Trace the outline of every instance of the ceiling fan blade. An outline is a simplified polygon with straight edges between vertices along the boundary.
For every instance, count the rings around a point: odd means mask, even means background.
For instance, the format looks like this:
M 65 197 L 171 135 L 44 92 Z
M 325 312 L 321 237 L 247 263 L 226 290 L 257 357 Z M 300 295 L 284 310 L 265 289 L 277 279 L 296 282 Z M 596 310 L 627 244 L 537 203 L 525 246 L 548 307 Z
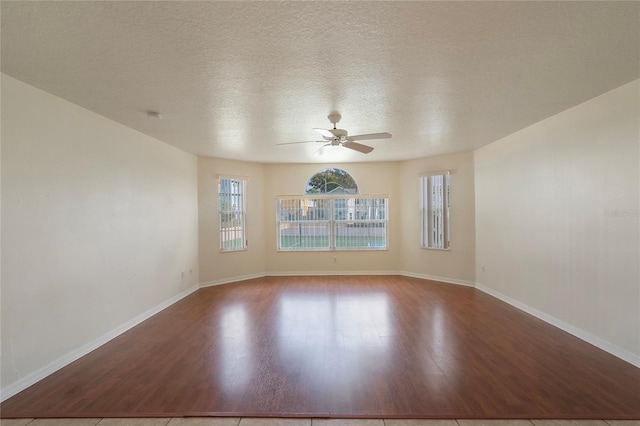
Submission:
M 288 145 L 295 144 L 310 143 L 323 142 L 321 143 L 327 142 L 323 140 L 321 141 L 302 141 L 292 142 L 278 143 L 275 145 Z
M 330 146 L 332 145 L 329 143 L 328 143 L 322 146 L 316 151 L 311 155 L 316 156 L 322 156 L 324 153 L 325 147 Z
M 316 128 L 312 129 L 316 131 L 319 133 L 324 137 L 328 139 L 332 139 L 334 136 L 334 134 L 328 130 L 326 129 Z
M 352 149 L 362 153 L 369 153 L 374 150 L 374 148 L 369 146 L 350 141 L 345 142 L 341 145 L 346 148 Z
M 366 134 L 350 136 L 347 138 L 350 140 L 356 141 L 357 140 L 366 140 L 381 139 L 385 139 L 390 138 L 393 136 L 389 133 L 384 132 L 382 133 L 378 133 Z

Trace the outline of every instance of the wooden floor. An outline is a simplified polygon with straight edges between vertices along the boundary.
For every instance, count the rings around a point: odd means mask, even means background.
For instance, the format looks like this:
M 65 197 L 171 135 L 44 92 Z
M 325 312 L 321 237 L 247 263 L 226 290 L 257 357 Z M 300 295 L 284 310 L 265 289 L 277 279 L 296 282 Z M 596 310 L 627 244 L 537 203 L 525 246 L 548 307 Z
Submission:
M 397 276 L 343 277 L 271 277 L 201 289 L 91 353 L 1 404 L 1 417 L 157 417 L 212 416 L 406 418 L 555 418 L 640 419 L 640 369 L 473 288 Z

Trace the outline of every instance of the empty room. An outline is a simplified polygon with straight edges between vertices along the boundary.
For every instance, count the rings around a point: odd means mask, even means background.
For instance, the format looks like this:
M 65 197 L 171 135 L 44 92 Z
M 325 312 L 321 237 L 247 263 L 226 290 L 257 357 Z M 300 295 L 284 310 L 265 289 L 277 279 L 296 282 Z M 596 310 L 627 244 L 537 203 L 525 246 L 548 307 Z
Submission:
M 1 1 L 1 332 L 0 421 L 2 425 L 259 426 L 576 426 L 637 426 L 640 419 L 640 1 L 461 1 Z

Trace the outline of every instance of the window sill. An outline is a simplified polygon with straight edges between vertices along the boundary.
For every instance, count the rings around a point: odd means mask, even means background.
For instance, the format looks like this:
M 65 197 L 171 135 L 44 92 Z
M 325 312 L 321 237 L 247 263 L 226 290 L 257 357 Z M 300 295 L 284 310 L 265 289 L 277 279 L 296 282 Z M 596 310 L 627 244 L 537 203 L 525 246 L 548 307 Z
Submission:
M 307 253 L 328 252 L 334 253 L 347 252 L 372 252 L 389 251 L 389 248 L 366 248 L 332 249 L 328 249 L 315 249 L 295 250 L 277 249 L 277 252 L 285 252 L 283 253 L 292 252 Z

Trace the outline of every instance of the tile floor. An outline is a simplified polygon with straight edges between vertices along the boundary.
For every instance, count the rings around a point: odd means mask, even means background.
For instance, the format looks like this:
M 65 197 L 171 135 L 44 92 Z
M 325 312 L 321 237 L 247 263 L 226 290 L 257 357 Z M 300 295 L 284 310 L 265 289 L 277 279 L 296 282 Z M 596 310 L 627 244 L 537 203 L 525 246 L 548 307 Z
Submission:
M 304 419 L 282 418 L 222 418 L 208 417 L 194 418 L 124 418 L 116 419 L 112 418 L 60 419 L 0 419 L 0 426 L 144 426 L 640 426 L 640 420 L 479 420 L 454 420 L 378 419 Z

